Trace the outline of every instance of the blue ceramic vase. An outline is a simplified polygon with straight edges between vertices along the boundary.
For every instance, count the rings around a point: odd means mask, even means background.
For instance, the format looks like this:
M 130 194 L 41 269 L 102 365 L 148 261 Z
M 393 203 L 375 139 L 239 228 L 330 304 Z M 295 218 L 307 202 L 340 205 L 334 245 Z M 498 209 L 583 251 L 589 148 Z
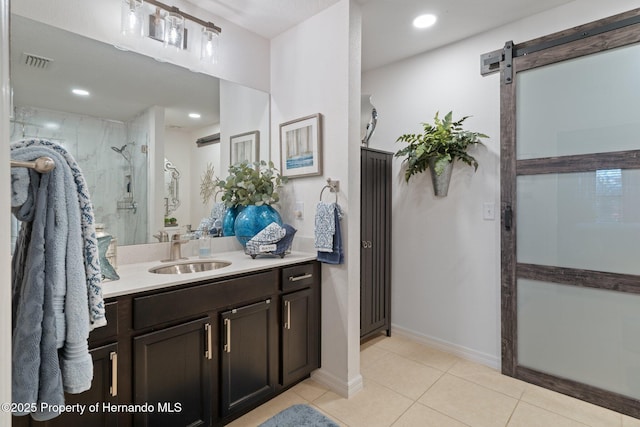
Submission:
M 235 234 L 234 230 L 236 218 L 239 212 L 243 208 L 240 206 L 234 206 L 236 207 L 227 208 L 225 214 L 223 218 L 222 226 L 223 236 L 234 236 Z
M 249 240 L 266 227 L 273 222 L 275 222 L 282 227 L 282 220 L 279 214 L 274 208 L 269 205 L 262 205 L 260 206 L 250 205 L 245 207 L 236 217 L 234 230 L 236 238 L 244 247 Z

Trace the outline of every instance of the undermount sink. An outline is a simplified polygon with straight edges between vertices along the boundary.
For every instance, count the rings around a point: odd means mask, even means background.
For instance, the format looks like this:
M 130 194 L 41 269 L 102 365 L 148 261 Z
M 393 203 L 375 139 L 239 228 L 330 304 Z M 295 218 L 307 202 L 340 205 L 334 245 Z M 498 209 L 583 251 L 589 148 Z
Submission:
M 206 261 L 195 261 L 179 262 L 170 264 L 162 265 L 149 269 L 149 272 L 157 274 L 183 274 L 207 271 L 226 267 L 232 264 L 230 263 L 232 262 L 212 260 Z

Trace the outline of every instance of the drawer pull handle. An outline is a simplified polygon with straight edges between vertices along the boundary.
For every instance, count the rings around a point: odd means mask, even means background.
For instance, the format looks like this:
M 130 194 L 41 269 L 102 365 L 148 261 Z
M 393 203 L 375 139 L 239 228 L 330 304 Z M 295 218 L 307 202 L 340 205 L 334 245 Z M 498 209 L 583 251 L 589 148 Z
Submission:
M 110 352 L 110 358 L 112 366 L 111 367 L 112 377 L 111 379 L 110 394 L 112 397 L 116 397 L 118 392 L 117 387 L 117 373 L 118 369 L 117 358 L 117 352 Z
M 224 351 L 228 353 L 232 352 L 231 351 L 231 319 L 224 319 L 224 324 L 226 329 Z
M 285 329 L 289 330 L 291 325 L 291 314 L 290 309 L 291 303 L 289 300 L 285 300 L 285 305 L 287 313 L 287 319 L 284 326 L 286 328 Z
M 289 276 L 288 280 L 292 282 L 300 281 L 301 280 L 308 279 L 313 277 L 313 274 L 309 273 L 307 273 L 302 275 L 296 276 Z
M 205 330 L 207 342 L 205 356 L 208 360 L 212 360 L 212 331 L 211 324 L 207 323 L 206 325 L 205 323 Z

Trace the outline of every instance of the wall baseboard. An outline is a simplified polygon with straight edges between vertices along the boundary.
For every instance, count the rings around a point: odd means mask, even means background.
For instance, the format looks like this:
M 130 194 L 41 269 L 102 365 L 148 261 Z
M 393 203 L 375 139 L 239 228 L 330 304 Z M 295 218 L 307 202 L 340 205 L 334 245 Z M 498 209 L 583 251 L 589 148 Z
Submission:
M 495 356 L 452 343 L 433 337 L 428 336 L 400 326 L 392 324 L 392 334 L 400 335 L 442 351 L 450 353 L 467 360 L 479 363 L 494 369 L 500 370 L 501 366 L 500 359 Z
M 325 370 L 321 368 L 312 372 L 311 377 L 315 381 L 329 388 L 329 389 L 342 397 L 349 399 L 350 398 L 363 389 L 363 377 L 359 374 L 354 378 L 347 382 L 346 382 Z

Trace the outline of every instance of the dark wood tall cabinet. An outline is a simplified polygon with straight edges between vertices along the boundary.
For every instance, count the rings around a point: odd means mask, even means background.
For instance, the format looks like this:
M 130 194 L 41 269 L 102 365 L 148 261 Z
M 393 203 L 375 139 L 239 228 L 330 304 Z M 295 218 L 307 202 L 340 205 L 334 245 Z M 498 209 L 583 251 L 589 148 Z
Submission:
M 384 331 L 389 337 L 391 333 L 391 226 L 392 164 L 393 154 L 368 148 L 361 148 L 361 155 L 361 312 L 360 335 L 362 340 Z

